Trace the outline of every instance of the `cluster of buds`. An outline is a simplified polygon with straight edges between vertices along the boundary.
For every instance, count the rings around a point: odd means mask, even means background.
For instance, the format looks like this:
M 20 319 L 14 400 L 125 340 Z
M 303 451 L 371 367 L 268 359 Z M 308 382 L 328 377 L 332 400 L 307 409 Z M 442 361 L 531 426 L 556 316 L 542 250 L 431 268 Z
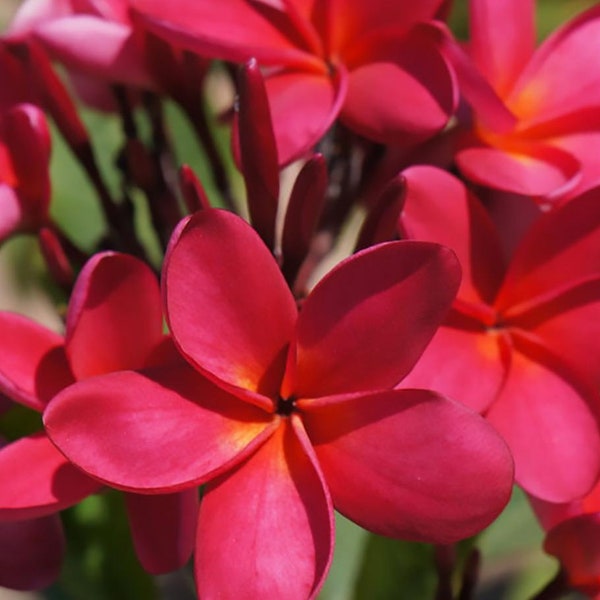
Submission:
M 477 549 L 468 561 L 455 560 L 449 547 L 486 529 L 504 511 L 515 483 L 523 490 L 546 533 L 545 550 L 560 561 L 559 573 L 538 596 L 548 599 L 574 588 L 592 596 L 600 593 L 600 215 L 600 6 L 594 6 L 564 25 L 536 48 L 533 0 L 469 0 L 470 38 L 459 43 L 447 23 L 450 0 L 219 0 L 24 0 L 0 41 L 0 242 L 19 235 L 37 236 L 63 326 L 60 332 L 15 312 L 0 311 L 0 586 L 23 590 L 45 589 L 60 578 L 72 534 L 60 514 L 94 496 L 123 493 L 133 546 L 142 568 L 153 576 L 192 567 L 198 598 L 316 599 L 326 579 L 334 553 L 335 511 L 378 536 L 438 545 L 438 600 L 471 599 L 477 587 Z M 104 219 L 104 234 L 82 246 L 74 241 L 53 211 L 50 173 L 51 134 L 46 119 L 51 119 L 92 186 Z M 121 144 L 114 162 L 119 192 L 108 184 L 81 110 L 103 112 L 122 124 Z M 165 103 L 177 104 L 204 153 L 206 182 L 175 154 Z M 150 241 L 141 229 L 134 195 L 148 208 Z M 216 83 L 231 94 L 217 111 L 212 105 Z M 224 144 L 216 125 L 228 131 Z

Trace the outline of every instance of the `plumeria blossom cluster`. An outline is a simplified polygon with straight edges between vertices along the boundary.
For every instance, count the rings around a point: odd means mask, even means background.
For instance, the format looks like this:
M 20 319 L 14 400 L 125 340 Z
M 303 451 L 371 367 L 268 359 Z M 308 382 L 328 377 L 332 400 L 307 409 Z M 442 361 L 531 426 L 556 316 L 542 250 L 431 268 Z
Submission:
M 13 311 L 0 311 L 0 587 L 41 591 L 66 577 L 70 545 L 95 543 L 92 532 L 78 531 L 72 512 L 95 498 L 122 498 L 136 560 L 148 575 L 191 572 L 198 598 L 306 599 L 319 597 L 334 558 L 337 512 L 373 535 L 434 546 L 438 600 L 476 598 L 481 565 L 476 538 L 502 514 L 516 485 L 524 492 L 545 534 L 544 551 L 557 559 L 557 574 L 536 597 L 557 599 L 571 588 L 600 599 L 600 9 L 589 7 L 537 45 L 533 0 L 469 0 L 469 39 L 458 40 L 447 22 L 454 4 L 447 0 L 219 0 L 24 0 L 0 40 L 0 243 L 22 235 L 36 238 L 60 329 Z M 77 243 L 54 209 L 50 165 L 53 136 L 61 136 L 95 196 L 104 221 L 100 238 Z M 82 116 L 93 111 L 121 125 L 121 137 L 110 177 L 99 164 L 100 149 Z M 200 178 L 176 152 L 165 105 L 177 105 L 187 122 L 178 135 L 195 136 L 202 149 L 205 175 Z M 467 558 L 457 555 L 468 537 Z M 150 216 L 140 222 L 140 203 Z

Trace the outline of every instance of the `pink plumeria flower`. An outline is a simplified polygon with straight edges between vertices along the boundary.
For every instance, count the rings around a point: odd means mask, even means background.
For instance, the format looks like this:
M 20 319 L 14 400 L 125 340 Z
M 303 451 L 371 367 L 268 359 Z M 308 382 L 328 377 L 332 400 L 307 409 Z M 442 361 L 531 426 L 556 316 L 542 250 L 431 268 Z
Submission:
M 503 441 L 483 419 L 460 404 L 428 391 L 390 389 L 410 370 L 446 312 L 458 286 L 461 271 L 451 251 L 437 245 L 408 242 L 387 243 L 352 256 L 327 274 L 306 298 L 300 312 L 271 253 L 248 223 L 230 213 L 208 208 L 183 221 L 172 238 L 164 266 L 163 295 L 172 337 L 190 365 L 112 374 L 76 383 L 58 395 L 45 412 L 45 425 L 54 442 L 82 469 L 116 487 L 139 492 L 176 491 L 205 484 L 197 531 L 195 574 L 200 598 L 314 598 L 321 587 L 331 561 L 334 535 L 333 508 L 370 530 L 384 535 L 448 543 L 475 533 L 495 518 L 509 497 L 512 481 L 512 459 Z
M 242 63 L 253 57 L 268 70 L 267 87 L 280 163 L 286 164 L 301 156 L 317 143 L 338 116 L 349 128 L 370 139 L 385 143 L 421 140 L 436 133 L 443 128 L 454 111 L 457 97 L 452 74 L 436 46 L 418 24 L 437 18 L 445 3 L 440 0 L 428 0 L 410 4 L 403 2 L 348 0 L 337 2 L 306 0 L 223 0 L 179 0 L 166 3 L 159 0 L 135 0 L 131 3 L 144 26 L 174 44 L 208 56 Z
M 463 267 L 463 280 L 450 314 L 403 385 L 425 386 L 455 398 L 484 414 L 508 442 L 515 458 L 516 480 L 529 493 L 553 502 L 567 502 L 588 492 L 600 473 L 600 437 L 597 422 L 600 365 L 596 349 L 600 326 L 597 316 L 600 305 L 600 189 L 595 189 L 537 218 L 522 239 L 510 260 L 506 263 L 498 233 L 480 201 L 456 177 L 433 167 L 418 166 L 405 170 L 406 199 L 399 226 L 408 238 L 439 242 L 454 249 Z
M 594 6 L 570 21 L 552 34 L 539 48 L 535 49 L 534 0 L 470 0 L 471 37 L 469 52 L 482 81 L 473 87 L 473 76 L 463 90 L 473 109 L 473 124 L 463 141 L 455 159 L 462 173 L 472 181 L 492 188 L 536 197 L 547 202 L 566 195 L 571 197 L 589 188 L 600 181 L 600 160 L 595 149 L 600 142 L 597 115 L 600 104 L 600 6 Z
M 56 393 L 74 382 L 114 370 L 136 368 L 179 359 L 162 331 L 162 314 L 158 283 L 152 271 L 141 261 L 126 255 L 107 252 L 93 256 L 79 275 L 69 304 L 65 337 L 15 313 L 0 312 L 0 323 L 3 333 L 0 349 L 0 390 L 14 401 L 42 414 Z M 0 522 L 42 517 L 71 506 L 100 489 L 101 484 L 76 468 L 56 448 L 41 428 L 36 432 L 12 442 L 0 449 Z M 154 573 L 174 570 L 186 562 L 191 552 L 193 537 L 189 531 L 196 519 L 197 495 L 191 492 L 143 497 L 128 493 L 126 500 L 136 551 L 145 569 Z

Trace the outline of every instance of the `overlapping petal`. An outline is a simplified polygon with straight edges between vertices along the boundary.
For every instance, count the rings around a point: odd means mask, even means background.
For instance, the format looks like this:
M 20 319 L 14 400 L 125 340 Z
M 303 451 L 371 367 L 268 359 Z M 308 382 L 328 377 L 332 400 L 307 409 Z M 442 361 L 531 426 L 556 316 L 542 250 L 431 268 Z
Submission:
M 488 412 L 486 416 L 508 442 L 515 459 L 515 480 L 530 494 L 551 502 L 568 502 L 590 491 L 600 472 L 600 436 L 596 419 L 598 400 L 595 392 L 589 390 L 568 369 L 540 344 L 527 339 L 524 335 L 512 332 L 517 345 L 513 352 L 510 369 L 502 394 Z
M 143 367 L 151 353 L 163 340 L 161 299 L 157 278 L 146 264 L 133 257 L 123 254 L 106 252 L 94 255 L 86 264 L 78 278 L 71 297 L 68 313 L 66 339 L 66 350 L 75 378 L 80 379 L 117 370 L 136 369 Z
M 460 280 L 460 267 L 453 252 L 447 248 L 423 242 L 389 242 L 363 251 L 337 266 L 320 281 L 306 300 L 298 319 L 296 339 L 296 364 L 286 375 L 283 394 L 292 393 L 299 397 L 311 397 L 392 387 L 400 381 L 414 365 L 449 309 Z
M 513 478 L 512 458 L 503 440 L 483 418 L 461 405 L 429 391 L 408 389 L 377 392 L 317 402 L 298 401 L 306 428 L 328 483 L 336 509 L 359 524 L 376 533 L 407 539 L 440 543 L 451 543 L 475 533 L 495 519 L 509 499 Z
M 197 488 L 193 488 L 172 494 L 143 495 L 130 493 L 125 495 L 128 517 L 136 554 L 145 570 L 153 574 L 165 573 L 179 569 L 189 560 L 195 543 L 195 535 L 199 498 Z
M 506 102 L 530 125 L 539 123 L 592 106 L 597 106 L 600 101 L 600 95 L 597 72 L 600 67 L 600 7 L 594 6 L 570 21 L 551 35 L 537 51 L 524 71 Z M 576 82 L 576 85 L 564 85 L 565 81 Z
M 64 340 L 60 335 L 19 314 L 7 312 L 0 312 L 0 328 L 2 332 L 2 344 L 0 344 L 0 390 L 14 400 L 41 412 L 55 393 L 74 381 L 64 351 Z
M 45 588 L 55 581 L 60 575 L 65 548 L 65 541 L 60 519 L 57 514 L 33 519 L 11 522 L 0 522 L 0 586 L 18 590 L 36 590 Z
M 269 76 L 266 80 L 266 84 L 277 147 L 279 163 L 285 165 L 302 156 L 310 150 L 325 133 L 338 115 L 343 102 L 347 99 L 348 76 L 341 66 L 333 77 L 327 74 L 299 71 L 283 70 Z
M 477 183 L 496 189 L 508 191 L 528 196 L 544 197 L 565 193 L 576 184 L 581 166 L 579 161 L 571 154 L 558 148 L 540 143 L 522 145 L 519 149 L 515 149 L 481 145 L 474 145 L 459 151 L 455 158 L 458 166 L 465 176 Z
M 502 2 L 491 0 L 471 0 L 469 4 L 469 15 L 471 26 L 470 52 L 481 72 L 485 74 L 499 95 L 505 97 L 529 61 L 534 51 L 535 41 L 534 4 L 533 0 L 506 0 Z
M 387 35 L 373 35 L 355 43 L 344 58 L 348 72 L 348 93 L 340 116 L 351 128 L 371 139 L 385 143 L 402 143 L 402 136 L 425 137 L 442 130 L 455 109 L 457 101 L 453 77 L 445 60 L 431 40 L 428 31 L 417 29 L 402 37 L 397 31 L 392 31 Z
M 502 252 L 497 234 L 492 222 L 481 204 L 458 179 L 443 170 L 427 166 L 414 166 L 402 171 L 406 184 L 406 198 L 400 221 L 401 229 L 409 239 L 435 242 L 449 247 L 456 253 L 462 268 L 462 280 L 458 295 L 462 301 L 492 303 L 504 274 Z
M 598 211 L 598 202 L 600 198 L 600 188 L 594 188 L 538 219 L 519 247 L 509 270 L 497 301 L 497 308 L 502 309 L 510 308 L 514 312 L 528 304 L 559 295 L 575 285 L 597 276 L 600 262 L 600 217 Z
M 173 337 L 185 356 L 204 373 L 225 383 L 276 398 L 285 365 L 285 356 L 296 318 L 295 302 L 273 257 L 255 232 L 240 218 L 224 211 L 206 210 L 193 215 L 169 247 L 164 268 L 164 295 L 169 324 Z M 267 409 L 271 402 L 265 397 L 262 403 Z
M 253 57 L 263 64 L 281 64 L 301 66 L 323 71 L 324 67 L 319 60 L 297 44 L 297 40 L 289 37 L 252 3 L 241 0 L 231 0 L 216 3 L 211 0 L 175 0 L 166 5 L 160 0 L 133 0 L 131 3 L 136 13 L 136 17 L 151 31 L 175 44 L 205 55 L 237 62 L 245 62 Z M 293 36 L 294 30 L 287 32 Z
M 496 399 L 503 386 L 510 365 L 510 354 L 507 350 L 503 334 L 498 331 L 487 331 L 480 322 L 455 315 L 452 320 L 440 327 L 413 369 L 400 383 L 401 387 L 432 389 L 462 403 L 476 411 L 483 414 Z
M 333 547 L 333 508 L 319 468 L 300 424 L 282 420 L 277 431 L 253 455 L 231 472 L 209 483 L 203 499 L 198 528 L 199 544 L 194 558 L 198 590 L 200 597 L 245 598 L 274 598 L 302 600 L 315 597 L 323 581 L 331 559 Z
M 224 392 L 199 375 L 185 364 L 152 370 L 150 376 L 135 372 L 124 371 L 84 380 L 67 388 L 54 399 L 44 414 L 44 421 L 48 434 L 71 461 L 89 474 L 115 487 L 134 491 L 173 492 L 199 484 L 229 467 L 233 461 L 238 461 L 270 432 L 271 415 Z
M 87 476 L 75 467 L 57 450 L 44 433 L 40 432 L 13 442 L 0 449 L 0 479 L 2 483 L 0 490 L 0 518 L 4 520 L 27 519 L 48 515 L 73 505 L 96 491 L 100 488 L 100 484 Z
M 153 88 L 152 79 L 144 63 L 143 55 L 132 32 L 131 27 L 123 23 L 113 22 L 90 15 L 74 14 L 39 24 L 35 30 L 35 36 L 54 57 L 68 67 L 108 81 L 148 88 Z M 89 39 L 94 39 L 95 43 L 89 43 Z

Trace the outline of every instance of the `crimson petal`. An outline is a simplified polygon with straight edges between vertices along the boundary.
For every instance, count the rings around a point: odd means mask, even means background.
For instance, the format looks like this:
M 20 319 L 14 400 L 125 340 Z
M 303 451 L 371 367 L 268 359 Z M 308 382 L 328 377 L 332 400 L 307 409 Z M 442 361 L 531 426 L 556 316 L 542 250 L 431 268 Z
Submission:
M 64 351 L 64 342 L 62 336 L 19 314 L 7 312 L 0 312 L 0 328 L 3 333 L 0 345 L 0 390 L 13 400 L 41 412 L 52 397 L 59 391 L 74 381 Z
M 0 586 L 22 591 L 37 590 L 47 587 L 59 577 L 65 552 L 65 539 L 60 519 L 57 514 L 35 519 L 11 522 L 0 522 Z
M 46 428 L 52 439 L 72 461 L 85 471 L 115 487 L 131 491 L 174 492 L 196 485 L 228 467 L 230 462 L 241 459 L 263 436 L 268 435 L 271 418 L 267 413 L 224 392 L 184 364 L 150 371 L 152 378 L 136 372 L 124 371 L 87 379 L 70 386 L 55 398 L 46 411 L 44 417 Z
M 169 247 L 164 268 L 164 294 L 170 330 L 181 351 L 203 372 L 221 382 L 273 398 L 278 393 L 285 362 L 285 353 L 292 334 L 297 312 L 293 298 L 273 257 L 252 228 L 240 218 L 224 211 L 209 208 L 192 216 Z M 272 403 L 265 397 L 262 403 L 268 410 Z
M 297 402 L 328 484 L 336 509 L 360 525 L 376 533 L 406 539 L 439 543 L 451 543 L 474 534 L 485 527 L 497 517 L 509 499 L 513 481 L 513 463 L 506 444 L 484 419 L 465 407 L 430 391 L 420 390 L 393 390 L 330 400 Z
M 13 442 L 0 449 L 0 479 L 2 483 L 0 490 L 0 518 L 14 520 L 48 515 L 73 505 L 100 489 L 100 484 L 87 476 L 68 462 L 66 458 L 57 450 L 44 433 L 40 432 Z
M 199 497 L 197 488 L 192 488 L 178 493 L 169 494 L 145 495 L 127 493 L 125 498 L 129 521 L 136 553 L 145 570 L 153 574 L 165 573 L 182 568 L 190 557 L 194 546 Z
M 424 242 L 401 241 L 386 243 L 364 250 L 341 263 L 320 281 L 306 300 L 299 316 L 297 330 L 297 364 L 286 375 L 283 391 L 284 396 L 310 397 L 391 387 L 400 381 L 412 368 L 449 309 L 460 281 L 460 268 L 453 252 L 447 248 Z
M 262 598 L 278 598 L 284 600 L 314 598 L 323 582 L 331 560 L 334 539 L 333 508 L 319 468 L 301 425 L 284 420 L 271 438 L 233 472 L 208 484 L 200 511 L 195 566 L 199 597 Z
M 74 375 L 78 379 L 118 370 L 142 368 L 150 354 L 162 340 L 162 311 L 160 294 L 157 279 L 147 265 L 132 256 L 110 252 L 95 254 L 86 264 L 79 276 L 71 297 L 67 318 L 66 349 Z

